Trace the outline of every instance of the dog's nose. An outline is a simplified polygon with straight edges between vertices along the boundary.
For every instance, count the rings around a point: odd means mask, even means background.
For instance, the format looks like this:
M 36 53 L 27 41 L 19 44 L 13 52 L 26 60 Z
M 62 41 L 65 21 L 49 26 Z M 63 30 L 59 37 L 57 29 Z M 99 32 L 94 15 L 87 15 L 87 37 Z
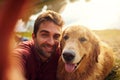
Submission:
M 71 50 L 66 50 L 68 51 L 64 51 L 63 54 L 63 58 L 64 58 L 66 62 L 70 62 L 74 59 L 75 55 L 75 53 Z

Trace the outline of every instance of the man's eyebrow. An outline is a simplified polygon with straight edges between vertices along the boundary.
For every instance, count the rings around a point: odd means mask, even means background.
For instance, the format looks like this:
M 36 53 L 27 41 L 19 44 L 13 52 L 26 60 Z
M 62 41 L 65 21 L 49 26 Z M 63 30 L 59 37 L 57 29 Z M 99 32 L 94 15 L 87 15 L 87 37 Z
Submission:
M 45 32 L 45 33 L 49 33 L 49 31 L 43 30 L 41 30 L 40 33 Z
M 45 33 L 51 33 L 49 31 L 45 30 L 41 30 L 40 33 L 44 32 Z M 60 33 L 56 33 L 55 35 L 59 35 L 60 37 Z
M 58 33 L 55 35 L 60 36 L 60 34 Z

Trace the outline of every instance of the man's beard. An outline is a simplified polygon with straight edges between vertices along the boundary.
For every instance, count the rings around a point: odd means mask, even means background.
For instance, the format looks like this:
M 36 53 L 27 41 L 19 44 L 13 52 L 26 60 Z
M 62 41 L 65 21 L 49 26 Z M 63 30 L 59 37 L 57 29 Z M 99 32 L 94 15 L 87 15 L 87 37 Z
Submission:
M 44 50 L 46 46 L 51 46 L 48 44 L 43 44 L 39 45 L 38 43 L 35 44 L 38 54 L 39 52 L 39 55 L 43 56 L 45 58 L 49 58 L 56 53 L 56 51 L 57 45 L 52 46 L 52 51 L 47 52 L 47 51 Z

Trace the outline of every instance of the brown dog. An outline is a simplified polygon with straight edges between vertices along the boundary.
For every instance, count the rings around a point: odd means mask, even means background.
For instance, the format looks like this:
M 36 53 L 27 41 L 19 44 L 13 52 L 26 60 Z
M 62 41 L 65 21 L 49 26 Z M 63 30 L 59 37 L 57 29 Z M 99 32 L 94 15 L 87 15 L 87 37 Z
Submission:
M 104 80 L 104 79 L 110 72 L 113 66 L 114 60 L 112 49 L 104 43 L 98 39 L 98 37 L 90 30 L 85 27 L 83 27 L 79 25 L 73 25 L 68 27 L 63 31 L 62 46 L 62 51 L 61 58 L 59 60 L 58 64 L 57 79 L 60 80 Z

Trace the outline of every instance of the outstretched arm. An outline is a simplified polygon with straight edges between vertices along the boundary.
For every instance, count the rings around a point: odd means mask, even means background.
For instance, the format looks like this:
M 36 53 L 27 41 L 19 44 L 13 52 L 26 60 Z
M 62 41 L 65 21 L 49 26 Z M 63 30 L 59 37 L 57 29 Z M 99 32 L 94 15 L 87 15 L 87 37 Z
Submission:
M 15 25 L 17 21 L 20 17 L 22 15 L 23 15 L 26 8 L 24 7 L 28 7 L 29 3 L 32 0 L 5 0 L 5 1 L 3 0 L 4 5 L 3 3 L 0 7 L 0 73 L 1 77 L 0 75 L 0 80 L 24 80 L 23 75 L 22 77 L 22 72 L 18 71 L 20 70 L 13 69 L 17 66 L 13 65 L 11 65 L 12 60 L 13 60 L 10 53 L 11 53 L 11 46 L 12 46 L 14 45 L 10 42 L 14 39 L 11 39 L 13 35 L 13 30 L 14 32 Z

